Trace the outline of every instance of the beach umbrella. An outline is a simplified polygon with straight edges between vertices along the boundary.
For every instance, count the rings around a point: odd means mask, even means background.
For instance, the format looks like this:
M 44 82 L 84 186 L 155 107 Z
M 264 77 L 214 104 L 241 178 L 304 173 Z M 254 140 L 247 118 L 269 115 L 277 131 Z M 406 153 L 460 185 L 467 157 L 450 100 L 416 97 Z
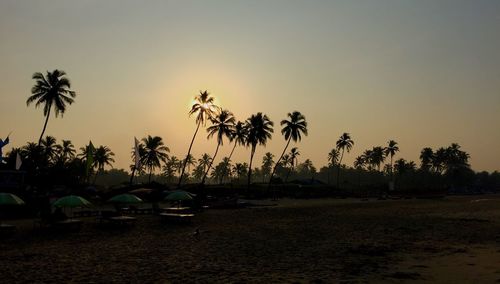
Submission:
M 120 194 L 118 195 L 117 195 L 108 200 L 108 202 L 113 203 L 130 204 L 134 204 L 143 202 L 143 200 L 136 196 L 132 194 Z
M 91 206 L 91 203 L 82 197 L 74 195 L 70 195 L 61 198 L 57 200 L 53 203 L 54 206 L 59 207 L 68 207 L 72 208 L 79 207 L 86 207 Z
M 180 190 L 178 191 L 174 191 L 169 194 L 165 197 L 165 200 L 172 201 L 180 201 L 191 200 L 193 199 L 193 195 L 188 192 Z
M 25 203 L 22 199 L 15 195 L 10 193 L 0 193 L 0 205 L 24 205 Z

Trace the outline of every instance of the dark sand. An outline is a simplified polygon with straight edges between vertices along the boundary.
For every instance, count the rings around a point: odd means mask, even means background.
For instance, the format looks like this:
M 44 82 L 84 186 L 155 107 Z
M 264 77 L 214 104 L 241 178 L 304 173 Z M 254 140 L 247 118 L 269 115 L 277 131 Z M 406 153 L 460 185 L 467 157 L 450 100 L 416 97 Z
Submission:
M 138 216 L 137 224 L 129 230 L 116 230 L 97 228 L 93 218 L 86 218 L 81 232 L 61 234 L 49 231 L 32 230 L 32 220 L 13 222 L 20 226 L 17 235 L 0 241 L 0 283 L 30 282 L 136 282 L 227 282 L 370 283 L 434 282 L 443 283 L 487 283 L 500 282 L 500 197 L 475 197 L 450 197 L 440 200 L 414 200 L 361 201 L 352 199 L 340 200 L 279 200 L 277 206 L 224 210 L 210 209 L 198 215 L 190 225 L 175 225 L 161 224 L 155 216 Z M 193 233 L 198 226 L 201 232 L 197 238 Z

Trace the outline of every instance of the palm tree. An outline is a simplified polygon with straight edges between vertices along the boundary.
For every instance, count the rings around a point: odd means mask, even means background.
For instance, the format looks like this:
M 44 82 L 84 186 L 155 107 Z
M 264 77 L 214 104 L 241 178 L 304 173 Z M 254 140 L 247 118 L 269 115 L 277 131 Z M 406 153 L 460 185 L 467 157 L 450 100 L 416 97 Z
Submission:
M 349 153 L 352 148 L 354 144 L 354 142 L 351 137 L 349 133 L 343 133 L 340 137 L 338 141 L 337 139 L 336 146 L 337 150 L 342 150 L 341 156 L 339 162 L 337 173 L 337 188 L 339 187 L 340 183 L 340 168 L 343 158 L 345 149 Z
M 307 122 L 305 116 L 298 112 L 297 110 L 292 113 L 288 113 L 289 120 L 284 119 L 280 123 L 281 126 L 283 126 L 281 132 L 284 136 L 287 141 L 286 145 L 281 155 L 277 161 L 274 167 L 269 180 L 269 187 L 277 167 L 282 158 L 286 151 L 292 139 L 295 142 L 301 141 L 302 133 L 306 136 L 308 135 Z
M 144 159 L 145 155 L 145 151 L 144 144 L 140 143 L 141 142 L 136 142 L 137 144 L 137 150 L 136 152 L 135 145 L 132 148 L 131 157 L 134 162 L 130 167 L 132 171 L 129 184 L 132 185 L 136 172 L 138 172 L 138 176 L 139 175 L 143 173 L 144 165 L 140 162 Z M 137 166 L 135 162 L 137 159 L 139 162 Z M 138 155 L 138 157 L 135 156 Z
M 94 157 L 94 165 L 97 169 L 97 171 L 94 178 L 94 184 L 95 184 L 98 173 L 102 173 L 104 171 L 104 167 L 107 165 L 112 166 L 111 162 L 115 162 L 115 160 L 111 157 L 115 155 L 114 154 L 107 146 L 100 146 L 95 150 Z
M 363 155 L 361 155 L 357 157 L 356 158 L 353 164 L 356 169 L 362 169 L 364 166 L 366 161 L 366 157 Z
M 333 148 L 328 154 L 328 158 L 329 166 L 330 169 L 334 169 L 335 164 L 338 162 L 340 154 L 339 150 L 337 148 Z M 330 184 L 330 176 L 331 170 L 329 170 L 328 173 L 328 184 Z
M 388 140 L 388 145 L 384 150 L 385 157 L 386 156 L 390 156 L 390 171 L 393 183 L 394 182 L 393 167 L 393 157 L 399 150 L 398 144 L 396 141 L 392 140 L 390 140 L 389 142 Z
M 144 155 L 142 163 L 149 169 L 149 175 L 148 182 L 151 182 L 152 171 L 156 168 L 161 168 L 161 162 L 166 162 L 168 155 L 167 153 L 171 150 L 166 146 L 164 144 L 161 137 L 157 136 L 153 137 L 149 135 L 144 138 L 143 137 L 142 142 L 144 145 Z
M 235 119 L 233 115 L 230 111 L 226 110 L 221 110 L 216 116 L 211 119 L 212 125 L 206 129 L 208 133 L 209 133 L 207 137 L 208 139 L 216 135 L 217 137 L 217 146 L 213 158 L 210 163 L 207 170 L 204 175 L 202 179 L 201 184 L 203 185 L 214 160 L 216 158 L 220 145 L 223 145 L 223 138 L 226 137 L 230 138 L 233 134 L 233 130 L 235 126 Z
M 252 164 L 257 144 L 265 146 L 268 139 L 271 139 L 273 131 L 273 127 L 274 123 L 268 118 L 268 116 L 259 112 L 259 113 L 252 115 L 246 121 L 247 136 L 246 145 L 251 147 L 251 152 L 249 168 L 248 173 L 248 180 L 247 182 L 248 190 L 250 189 L 250 185 L 252 172 Z
M 291 167 L 289 169 L 285 178 L 285 183 L 286 183 L 291 172 L 294 168 L 297 163 L 298 157 L 300 154 L 297 147 L 293 147 L 290 151 L 289 155 L 290 159 L 290 163 Z
M 234 144 L 227 161 L 230 162 L 235 149 L 237 145 L 245 145 L 246 141 L 247 130 L 246 130 L 244 122 L 238 121 L 235 125 L 231 136 L 230 139 Z M 226 174 L 228 173 L 224 173 L 224 175 Z M 226 168 L 228 168 L 227 165 Z M 224 177 L 221 178 L 224 179 Z
M 193 144 L 198 131 L 201 124 L 205 124 L 207 120 L 212 118 L 214 116 L 215 112 L 218 107 L 214 103 L 214 98 L 205 90 L 203 93 L 201 90 L 199 95 L 195 97 L 195 102 L 189 112 L 190 116 L 196 113 L 196 120 L 197 126 L 191 142 L 185 159 L 184 160 L 181 173 L 178 184 L 178 188 L 181 185 L 187 162 L 187 157 L 190 155 Z
M 191 170 L 191 167 L 194 167 L 196 165 L 196 161 L 192 154 L 189 154 L 186 159 L 186 163 L 188 172 L 192 171 Z
M 267 152 L 263 157 L 262 165 L 261 169 L 262 173 L 263 183 L 267 176 L 271 174 L 272 167 L 274 163 L 273 159 L 274 157 L 273 153 Z
M 69 160 L 74 158 L 75 156 L 76 150 L 75 152 L 74 146 L 70 140 L 62 140 L 62 144 L 60 145 L 56 145 L 57 152 L 60 159 L 63 163 L 67 162 Z
M 56 139 L 55 137 L 51 136 L 47 136 L 41 141 L 41 145 L 43 150 L 44 157 L 46 162 L 49 163 L 54 161 L 58 150 Z
M 424 148 L 423 148 L 420 154 L 421 165 L 420 168 L 425 171 L 429 171 L 431 169 L 432 165 L 433 157 L 434 157 L 434 153 L 432 149 L 428 147 Z
M 385 159 L 385 155 L 384 148 L 377 146 L 378 147 L 373 147 L 371 151 L 370 160 L 372 165 L 376 165 L 378 169 L 378 171 L 380 171 L 380 167 L 382 163 L 383 163 Z
M 200 167 L 201 165 L 203 169 L 203 173 L 208 169 L 211 163 L 212 159 L 210 155 L 206 153 L 205 152 L 199 160 L 198 158 L 198 163 Z
M 39 146 L 46 129 L 52 107 L 54 105 L 55 116 L 63 115 L 66 109 L 66 104 L 72 105 L 77 93 L 68 89 L 71 87 L 69 79 L 65 77 L 66 73 L 57 69 L 52 72 L 47 71 L 46 76 L 39 72 L 33 74 L 32 79 L 36 80 L 34 85 L 31 90 L 32 95 L 26 100 L 27 106 L 36 101 L 35 107 L 43 105 L 43 111 L 46 118 L 43 129 L 38 142 Z

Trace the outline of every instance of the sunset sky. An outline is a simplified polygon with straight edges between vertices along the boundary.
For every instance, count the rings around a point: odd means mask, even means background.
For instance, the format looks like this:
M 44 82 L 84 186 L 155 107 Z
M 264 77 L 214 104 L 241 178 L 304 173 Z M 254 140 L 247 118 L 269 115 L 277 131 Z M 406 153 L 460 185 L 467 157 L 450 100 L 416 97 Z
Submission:
M 38 139 L 44 123 L 43 110 L 25 106 L 33 84 L 32 73 L 58 69 L 66 71 L 77 94 L 74 105 L 69 106 L 63 118 L 50 117 L 46 134 L 71 140 L 78 149 L 90 140 L 96 145 L 108 145 L 116 155 L 115 168 L 129 168 L 133 137 L 141 138 L 149 134 L 161 136 L 174 156 L 185 156 L 196 125 L 194 118 L 187 115 L 192 101 L 200 90 L 208 90 L 217 100 L 217 104 L 232 111 L 240 121 L 259 111 L 267 114 L 275 123 L 275 134 L 265 149 L 258 146 L 255 165 L 259 167 L 265 151 L 279 155 L 286 142 L 279 132 L 279 122 L 291 111 L 298 110 L 307 117 L 310 133 L 298 146 L 301 153 L 299 163 L 309 157 L 318 169 L 327 163 L 327 154 L 344 131 L 350 133 L 356 143 L 344 160 L 350 167 L 355 157 L 372 146 L 385 146 L 389 139 L 397 140 L 401 150 L 395 157 L 417 161 L 422 147 L 435 148 L 457 142 L 471 155 L 470 161 L 474 170 L 500 171 L 500 1 L 421 0 L 367 1 L 138 1 L 32 1 L 0 0 L 0 135 L 3 139 L 12 130 L 11 142 L 3 152 Z M 216 140 L 206 141 L 206 133 L 200 133 L 192 150 L 196 158 L 206 151 L 213 156 Z M 237 148 L 233 160 L 249 162 L 249 149 Z M 230 153 L 230 146 L 225 143 L 219 158 Z

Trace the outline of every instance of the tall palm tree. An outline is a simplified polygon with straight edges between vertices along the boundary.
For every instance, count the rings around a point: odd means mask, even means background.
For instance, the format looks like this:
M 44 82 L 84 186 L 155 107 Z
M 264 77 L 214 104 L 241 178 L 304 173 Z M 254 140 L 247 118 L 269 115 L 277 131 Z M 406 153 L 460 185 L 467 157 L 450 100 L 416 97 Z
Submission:
M 289 155 L 290 159 L 290 167 L 285 178 L 285 183 L 286 183 L 290 174 L 294 169 L 295 165 L 297 165 L 298 156 L 300 155 L 300 152 L 299 152 L 297 147 L 293 147 L 290 151 Z
M 217 146 L 213 158 L 212 158 L 207 170 L 204 175 L 202 179 L 201 184 L 203 185 L 211 167 L 213 162 L 217 155 L 220 146 L 223 145 L 223 138 L 226 137 L 229 139 L 233 135 L 235 124 L 235 120 L 234 116 L 230 111 L 226 110 L 221 110 L 216 116 L 211 119 L 212 125 L 207 128 L 208 135 L 207 138 L 212 138 L 215 134 L 217 138 Z
M 246 145 L 251 147 L 250 163 L 249 165 L 247 185 L 248 189 L 250 189 L 250 185 L 252 172 L 252 164 L 257 144 L 265 146 L 268 139 L 271 139 L 273 131 L 273 127 L 274 123 L 268 118 L 268 116 L 260 112 L 250 116 L 246 121 L 247 136 Z
M 343 133 L 340 137 L 338 141 L 337 139 L 336 146 L 337 150 L 342 150 L 338 168 L 337 171 L 337 188 L 339 187 L 340 183 L 340 168 L 343 158 L 345 149 L 349 153 L 352 148 L 354 144 L 354 142 L 351 137 L 349 133 Z
M 200 91 L 199 95 L 195 97 L 195 102 L 189 112 L 189 116 L 196 114 L 196 120 L 197 126 L 191 142 L 186 157 L 183 162 L 182 171 L 179 179 L 178 186 L 181 185 L 186 166 L 187 161 L 187 157 L 190 155 L 193 144 L 198 131 L 201 124 L 205 125 L 206 121 L 210 119 L 214 116 L 215 112 L 218 108 L 214 103 L 214 98 L 206 91 Z
M 340 154 L 339 150 L 337 148 L 333 148 L 328 154 L 328 160 L 329 164 L 328 164 L 330 169 L 328 172 L 328 184 L 330 184 L 330 178 L 331 172 L 334 168 L 335 164 L 338 162 Z
M 71 86 L 69 79 L 65 77 L 66 73 L 57 69 L 52 72 L 47 71 L 46 76 L 39 72 L 34 73 L 32 77 L 35 81 L 35 84 L 31 90 L 32 95 L 26 100 L 27 106 L 36 101 L 35 106 L 36 107 L 43 105 L 44 116 L 46 117 L 43 129 L 38 142 L 38 146 L 40 144 L 45 132 L 52 108 L 54 106 L 55 116 L 58 117 L 60 113 L 62 117 L 66 109 L 66 104 L 71 105 L 74 101 L 76 94 L 75 92 L 70 90 Z
M 281 132 L 284 136 L 287 141 L 286 145 L 281 155 L 277 160 L 269 179 L 269 185 L 270 185 L 275 172 L 278 165 L 286 151 L 289 145 L 292 140 L 295 142 L 301 141 L 302 133 L 306 136 L 308 135 L 307 122 L 305 116 L 298 112 L 299 111 L 295 111 L 287 114 L 289 120 L 284 119 L 280 123 L 281 126 L 283 126 Z
M 385 156 L 390 156 L 390 170 L 391 176 L 394 183 L 393 166 L 393 157 L 399 150 L 398 144 L 396 141 L 392 140 L 390 140 L 389 142 L 388 140 L 388 145 L 384 150 Z
M 112 162 L 116 161 L 111 157 L 115 155 L 114 154 L 107 146 L 100 146 L 95 150 L 94 157 L 94 165 L 97 169 L 97 171 L 94 178 L 94 184 L 95 184 L 98 173 L 102 173 L 104 171 L 104 167 L 107 165 L 112 166 Z
M 144 145 L 144 155 L 142 163 L 149 169 L 149 175 L 148 182 L 151 182 L 152 171 L 156 168 L 161 168 L 161 162 L 166 162 L 170 149 L 166 146 L 164 144 L 161 137 L 157 136 L 151 137 L 153 136 L 148 135 L 148 137 L 143 138 L 142 141 Z

